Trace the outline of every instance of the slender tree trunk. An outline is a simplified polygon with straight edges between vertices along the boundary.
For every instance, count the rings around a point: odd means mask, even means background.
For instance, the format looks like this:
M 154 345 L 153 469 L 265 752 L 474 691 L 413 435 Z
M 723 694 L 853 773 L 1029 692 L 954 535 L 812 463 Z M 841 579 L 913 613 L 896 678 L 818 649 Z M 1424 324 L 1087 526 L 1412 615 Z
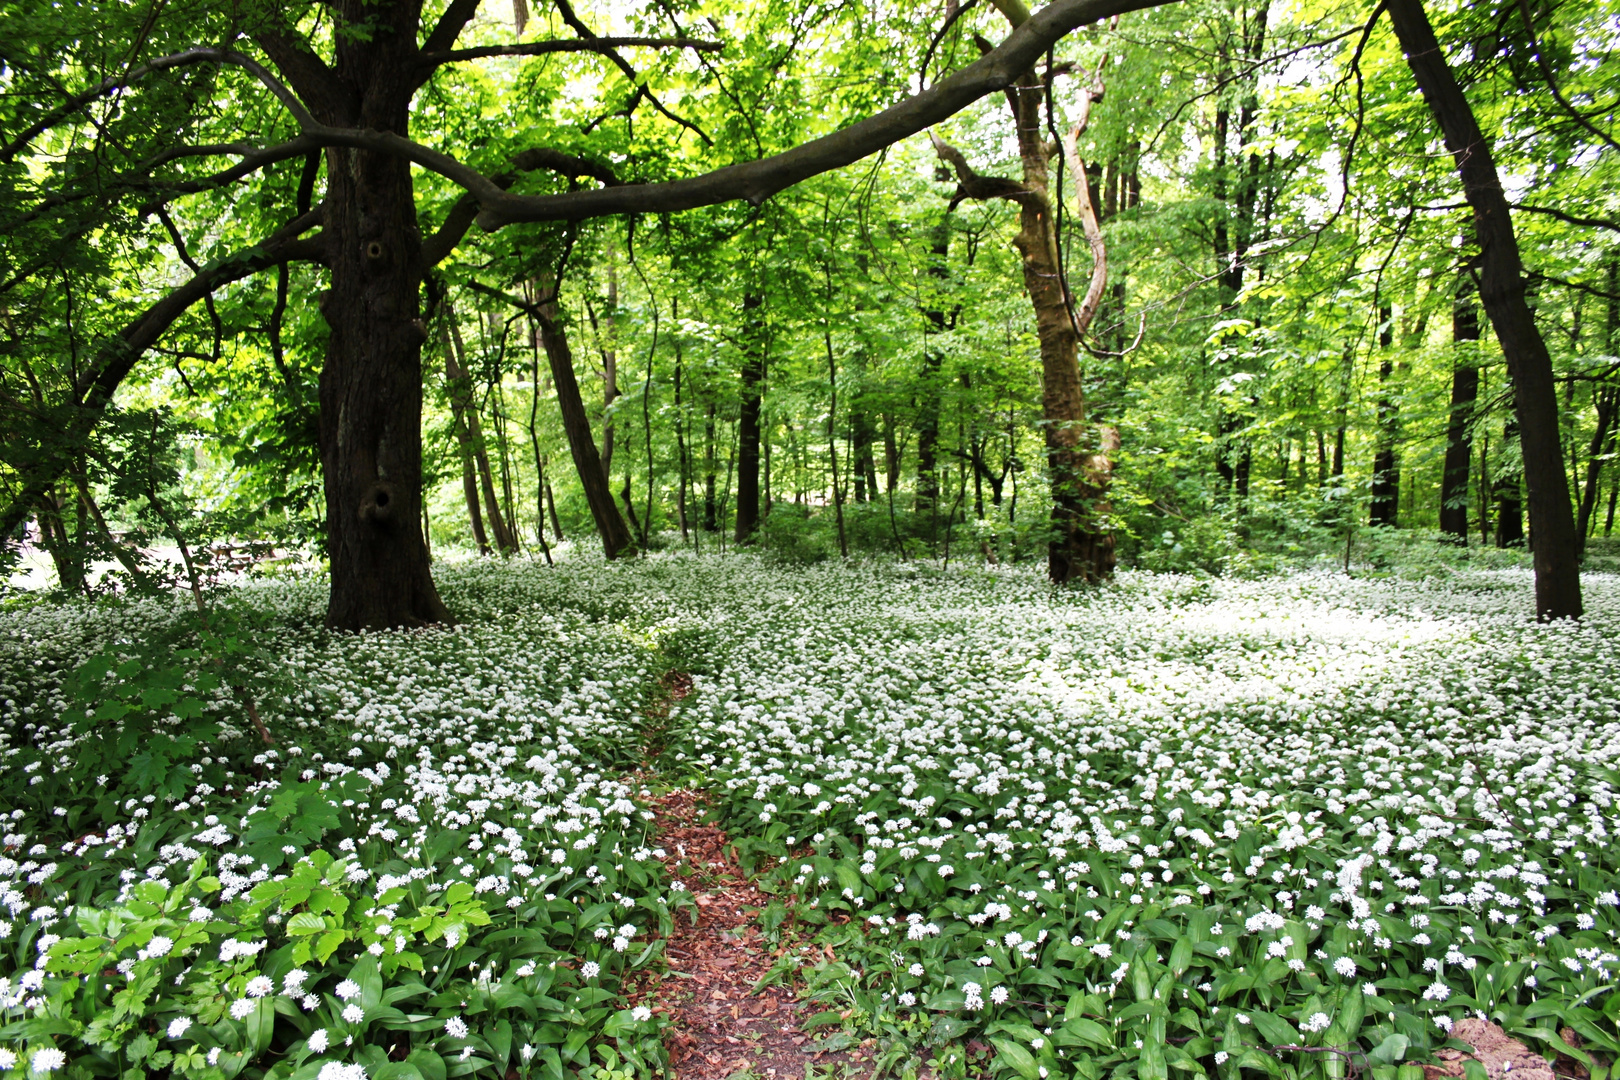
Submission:
M 1482 251 L 1481 300 L 1499 340 L 1514 387 L 1534 543 L 1536 612 L 1539 619 L 1579 618 L 1582 609 L 1575 521 L 1562 461 L 1554 377 L 1549 353 L 1526 303 L 1522 264 L 1508 206 L 1489 147 L 1437 41 L 1421 0 L 1386 0 L 1386 6 L 1411 70 L 1441 128 L 1475 216 L 1475 229 Z
M 1596 398 L 1597 424 L 1589 445 L 1585 481 L 1577 521 L 1577 538 L 1583 554 L 1600 488 L 1601 476 L 1607 454 L 1612 453 L 1614 424 L 1620 401 L 1620 389 L 1607 386 L 1599 389 Z
M 1477 311 L 1472 302 L 1472 281 L 1467 273 L 1460 275 L 1453 305 L 1453 340 L 1455 351 L 1446 452 L 1443 469 L 1440 515 L 1440 531 L 1464 547 L 1468 541 L 1469 474 L 1472 457 L 1471 422 L 1478 394 L 1479 374 L 1474 344 L 1480 338 Z
M 591 432 L 588 418 L 573 367 L 573 358 L 559 315 L 555 298 L 541 304 L 537 307 L 542 344 L 547 355 L 565 433 L 581 484 L 607 558 L 613 560 L 631 546 L 631 537 L 617 509 Z
M 673 382 L 679 478 L 677 492 L 677 514 L 680 533 L 683 543 L 689 538 L 689 528 L 687 509 L 687 490 L 690 472 L 686 435 L 686 418 L 682 398 L 682 383 L 683 369 L 680 339 L 677 335 L 675 342 L 675 364 Z M 677 318 L 676 309 L 677 301 L 672 301 L 672 316 Z
M 484 526 L 473 459 L 463 446 L 462 458 L 463 472 L 462 482 L 464 496 L 468 510 L 471 529 L 477 551 L 483 557 L 492 553 Z
M 832 341 L 830 322 L 824 324 L 824 342 L 828 360 L 830 400 L 827 430 L 835 519 L 841 557 L 848 559 L 849 553 L 844 521 L 842 493 L 840 488 L 835 420 L 837 409 L 837 367 Z M 830 269 L 826 278 L 830 303 L 832 289 Z
M 541 388 L 540 361 L 541 348 L 538 338 L 538 327 L 531 321 L 526 324 L 531 364 L 531 399 L 527 425 L 536 473 L 536 539 L 540 543 L 544 557 L 548 565 L 553 565 L 551 550 L 545 538 L 547 483 L 545 467 L 546 463 L 542 454 L 537 430 Z M 533 302 L 529 287 L 525 285 L 525 295 Z
M 548 511 L 553 531 L 553 536 L 558 542 L 562 542 L 565 538 L 558 513 L 553 490 L 548 480 L 544 486 Z
M 735 523 L 735 542 L 740 545 L 750 542 L 760 523 L 760 441 L 761 387 L 765 372 L 765 336 L 762 324 L 764 298 L 762 293 L 750 292 L 743 297 L 744 332 L 747 342 L 743 359 L 738 434 Z
M 902 464 L 901 452 L 896 437 L 894 417 L 885 412 L 882 417 L 883 423 L 883 438 L 885 454 L 885 479 L 886 491 L 891 494 L 898 488 Z
M 948 210 L 934 227 L 930 245 L 928 271 L 929 285 L 933 292 L 923 307 L 925 322 L 922 367 L 918 382 L 916 425 L 917 437 L 917 478 L 913 508 L 920 514 L 930 512 L 938 498 L 937 455 L 940 404 L 939 375 L 943 359 L 943 346 L 938 339 L 948 331 L 951 320 L 945 308 L 951 223 L 951 214 Z
M 711 533 L 717 532 L 719 528 L 716 500 L 717 471 L 716 420 L 716 405 L 711 401 L 707 406 L 706 412 L 705 435 L 704 513 L 703 529 Z
M 515 540 L 509 531 L 496 493 L 489 455 L 464 359 L 465 347 L 457 324 L 454 309 L 446 302 L 444 310 L 448 336 L 445 373 L 458 439 L 463 457 L 476 471 L 479 486 L 482 491 L 489 531 L 493 533 L 495 547 L 505 556 L 517 550 Z M 483 525 L 474 516 L 474 532 L 482 555 L 489 553 Z M 475 492 L 469 494 L 471 511 L 478 498 Z
M 1596 392 L 1597 427 L 1589 446 L 1586 477 L 1577 520 L 1577 536 L 1583 555 L 1586 541 L 1592 529 L 1592 521 L 1600 491 L 1601 475 L 1607 458 L 1613 455 L 1616 441 L 1614 433 L 1616 417 L 1620 410 L 1620 387 L 1602 386 Z M 1620 346 L 1620 258 L 1610 257 L 1607 269 L 1608 296 L 1607 301 L 1606 345 L 1611 356 Z
M 1524 449 L 1519 434 L 1516 404 L 1503 422 L 1503 459 L 1498 466 L 1498 475 L 1493 484 L 1493 494 L 1497 505 L 1495 543 L 1498 548 L 1523 546 L 1525 538 L 1520 491 L 1520 476 L 1505 459 L 1510 448 L 1517 447 L 1522 456 Z
M 1392 384 L 1394 367 L 1391 350 L 1393 343 L 1393 310 L 1387 303 L 1378 309 L 1380 324 L 1378 338 L 1380 350 L 1379 393 L 1377 404 L 1377 444 L 1374 457 L 1369 525 L 1395 527 L 1398 523 L 1400 473 L 1396 447 L 1398 436 L 1398 409 Z

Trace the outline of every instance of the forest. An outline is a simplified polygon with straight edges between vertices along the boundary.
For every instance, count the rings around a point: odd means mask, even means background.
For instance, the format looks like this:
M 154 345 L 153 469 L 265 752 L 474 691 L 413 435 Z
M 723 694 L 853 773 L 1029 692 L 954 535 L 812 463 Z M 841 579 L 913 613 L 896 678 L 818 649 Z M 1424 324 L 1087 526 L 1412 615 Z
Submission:
M 1047 0 L 584 3 L 580 0 L 17 1 L 0 10 L 0 1058 L 7 1075 L 357 1080 L 866 1077 L 1127 1080 L 1504 1080 L 1608 1080 L 1620 1047 L 1615 787 L 1620 786 L 1620 466 L 1619 10 L 1610 0 Z

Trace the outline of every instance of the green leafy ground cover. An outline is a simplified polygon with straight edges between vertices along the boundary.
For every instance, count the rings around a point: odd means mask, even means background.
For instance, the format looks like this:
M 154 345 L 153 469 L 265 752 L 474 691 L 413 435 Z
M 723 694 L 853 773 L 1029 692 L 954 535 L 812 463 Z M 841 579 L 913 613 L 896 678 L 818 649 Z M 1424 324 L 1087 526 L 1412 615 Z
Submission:
M 1 1065 L 40 1074 L 311 1078 L 571 1077 L 660 1068 L 660 1016 L 623 1007 L 623 978 L 659 964 L 660 937 L 690 898 L 664 884 L 634 770 L 652 764 L 662 783 L 699 783 L 776 900 L 760 914 L 770 935 L 820 936 L 837 961 L 788 950 L 778 974 L 801 979 L 851 1037 L 874 1037 L 900 1072 L 924 1057 L 944 1076 L 1044 1077 L 1396 1078 L 1444 1041 L 1452 1021 L 1481 1013 L 1536 1045 L 1574 1028 L 1596 1080 L 1616 1054 L 1614 789 L 1620 736 L 1620 579 L 1591 575 L 1582 626 L 1534 626 L 1522 570 L 1368 581 L 1309 574 L 1247 582 L 1133 574 L 1096 593 L 1053 594 L 1029 571 L 937 573 L 914 566 L 787 570 L 742 558 L 670 557 L 623 565 L 467 565 L 440 569 L 460 629 L 338 638 L 319 630 L 320 582 L 243 588 L 228 604 L 233 668 L 188 650 L 182 605 L 26 606 L 0 616 L 4 838 Z M 646 763 L 643 726 L 659 675 L 673 666 L 695 677 Z M 271 673 L 249 685 L 279 745 L 264 751 L 240 716 L 244 655 Z

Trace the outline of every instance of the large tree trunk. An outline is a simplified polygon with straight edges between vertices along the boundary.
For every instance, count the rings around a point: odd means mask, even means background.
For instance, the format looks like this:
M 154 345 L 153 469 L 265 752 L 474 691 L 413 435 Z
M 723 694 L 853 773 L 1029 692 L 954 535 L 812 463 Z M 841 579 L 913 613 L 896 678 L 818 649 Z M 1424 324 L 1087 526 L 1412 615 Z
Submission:
M 542 345 L 547 356 L 565 433 L 581 484 L 607 558 L 613 560 L 631 546 L 631 537 L 614 501 L 590 427 L 574 369 L 572 353 L 553 298 L 539 305 L 537 311 Z
M 976 175 L 961 153 L 935 137 L 935 151 L 955 168 L 959 182 L 955 199 L 1008 198 L 1020 205 L 1020 229 L 1013 242 L 1021 257 L 1026 292 L 1034 309 L 1043 373 L 1043 433 L 1053 502 L 1048 560 L 1049 578 L 1057 584 L 1100 581 L 1112 572 L 1116 558 L 1107 495 L 1112 469 L 1111 453 L 1120 447 L 1116 429 L 1088 423 L 1078 361 L 1080 337 L 1095 316 L 1107 283 L 1106 253 L 1083 163 L 1075 150 L 1076 139 L 1086 126 L 1091 104 L 1102 97 L 1101 76 L 1084 94 L 1081 118 L 1061 148 L 1044 140 L 1044 83 L 1034 70 L 1028 70 L 1005 93 L 1014 118 L 1022 169 L 1022 182 Z M 1093 260 L 1092 277 L 1083 302 L 1073 307 L 1058 248 L 1054 211 L 1058 205 L 1050 189 L 1050 160 L 1057 152 L 1066 155 L 1078 196 L 1079 212 Z M 996 5 L 1015 27 L 1030 17 L 1021 0 L 996 0 Z
M 1480 339 L 1477 311 L 1472 302 L 1472 282 L 1466 273 L 1460 277 L 1453 305 L 1453 341 L 1456 345 L 1446 449 L 1443 470 L 1440 517 L 1441 532 L 1464 547 L 1468 541 L 1469 474 L 1472 457 L 1471 420 L 1478 394 L 1479 374 L 1473 343 Z
M 421 349 L 425 336 L 418 306 L 424 267 L 409 163 L 397 157 L 335 146 L 327 151 L 328 186 L 324 207 L 332 285 L 321 306 L 331 333 L 319 384 L 319 417 L 331 580 L 326 625 L 344 630 L 418 626 L 452 620 L 433 583 L 421 527 Z M 369 35 L 339 35 L 336 57 L 338 76 L 360 100 L 358 126 L 408 136 L 411 63 L 417 44 L 416 9 L 404 4 L 373 8 L 354 3 L 353 21 L 373 23 Z
M 1392 22 L 1413 74 L 1441 128 L 1475 216 L 1475 230 L 1482 250 L 1480 298 L 1496 332 L 1513 384 L 1522 447 L 1534 549 L 1536 615 L 1539 619 L 1578 618 L 1582 612 L 1577 539 L 1559 435 L 1555 386 L 1550 356 L 1526 302 L 1521 260 L 1508 204 L 1488 145 L 1434 35 L 1421 0 L 1385 0 Z
M 758 527 L 760 519 L 760 443 L 761 387 L 765 372 L 765 351 L 763 325 L 763 293 L 749 292 L 743 298 L 743 333 L 747 342 L 741 371 L 741 398 L 739 414 L 736 488 L 735 539 L 738 544 L 749 543 Z

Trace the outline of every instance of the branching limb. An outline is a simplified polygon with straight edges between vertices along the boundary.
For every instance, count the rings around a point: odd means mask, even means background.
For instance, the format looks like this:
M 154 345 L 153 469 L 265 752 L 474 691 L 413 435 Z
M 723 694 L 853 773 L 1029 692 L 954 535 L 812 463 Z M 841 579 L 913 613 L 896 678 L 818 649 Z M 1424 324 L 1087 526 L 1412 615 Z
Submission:
M 234 50 L 200 47 L 156 59 L 132 69 L 123 75 L 108 77 L 96 86 L 73 96 L 26 129 L 0 150 L 0 161 L 10 161 L 35 138 L 98 99 L 130 85 L 150 74 L 201 63 L 232 64 L 246 69 L 263 83 L 301 125 L 313 125 L 315 120 L 293 92 L 262 64 Z
M 1553 98 L 1575 121 L 1612 149 L 1620 150 L 1620 142 L 1594 125 L 1588 117 L 1573 106 L 1563 95 L 1537 38 L 1533 16 L 1528 0 L 1520 0 L 1518 5 L 1532 49 Z
M 951 166 L 958 180 L 958 187 L 951 200 L 950 209 L 954 210 L 961 202 L 968 199 L 983 200 L 1004 198 L 1019 202 L 1036 195 L 1022 183 L 1008 178 L 982 176 L 973 170 L 960 150 L 942 140 L 930 129 L 929 136 L 938 157 Z
M 436 25 L 422 44 L 421 49 L 423 53 L 433 53 L 448 50 L 453 46 L 460 33 L 476 14 L 480 0 L 452 0 Z
M 503 192 L 485 200 L 477 224 L 489 231 L 520 221 L 575 220 L 625 213 L 669 213 L 741 199 L 757 207 L 772 195 L 807 178 L 848 165 L 946 119 L 977 100 L 1013 85 L 1021 74 L 1037 64 L 1053 43 L 1075 28 L 1119 14 L 1160 5 L 1164 0 L 1051 0 L 986 55 L 943 80 L 881 112 L 831 134 L 770 157 L 727 167 L 684 180 L 580 191 L 546 196 L 523 196 Z
M 559 40 L 476 47 L 433 53 L 424 52 L 420 58 L 422 63 L 431 67 L 498 56 L 534 56 L 573 52 L 594 52 L 604 54 L 623 47 L 670 48 L 707 52 L 721 52 L 722 43 L 684 37 L 671 38 L 651 37 L 595 37 L 588 39 Z
M 609 186 L 621 183 L 615 173 L 605 164 L 544 148 L 534 148 L 519 153 L 512 161 L 508 170 L 492 178 L 493 183 L 504 189 L 510 186 L 521 173 L 543 169 L 570 177 L 589 176 Z M 451 253 L 474 222 L 479 209 L 478 199 L 468 193 L 453 206 L 438 229 L 422 243 L 422 256 L 425 267 L 435 266 Z
M 701 128 L 667 109 L 650 90 L 633 67 L 616 49 L 606 45 L 602 50 L 603 55 L 614 62 L 636 89 L 637 96 L 645 98 L 663 115 L 673 122 L 694 132 L 707 145 L 712 146 L 713 142 Z M 566 23 L 586 42 L 601 41 L 605 40 L 594 33 L 576 14 L 567 0 L 555 0 L 559 12 Z M 634 108 L 634 98 L 628 108 Z
M 928 45 L 919 68 L 918 89 L 927 86 L 927 70 L 937 48 L 953 25 L 976 4 L 977 0 L 967 0 L 959 5 L 951 0 L 950 9 L 944 22 L 936 32 Z

